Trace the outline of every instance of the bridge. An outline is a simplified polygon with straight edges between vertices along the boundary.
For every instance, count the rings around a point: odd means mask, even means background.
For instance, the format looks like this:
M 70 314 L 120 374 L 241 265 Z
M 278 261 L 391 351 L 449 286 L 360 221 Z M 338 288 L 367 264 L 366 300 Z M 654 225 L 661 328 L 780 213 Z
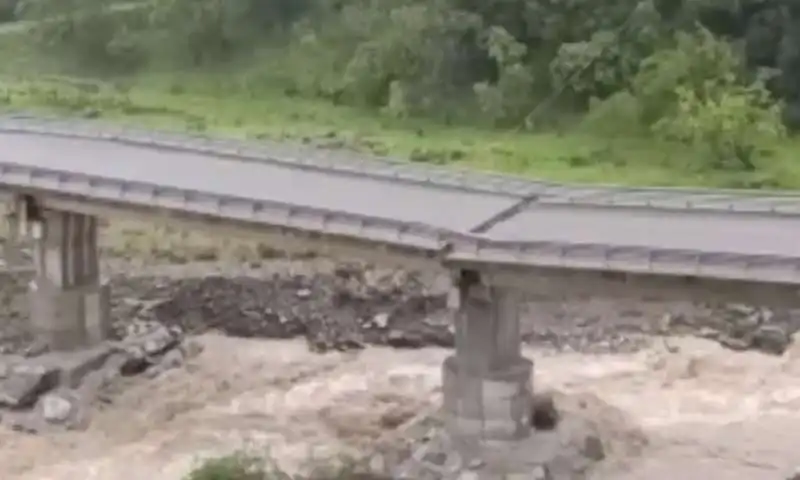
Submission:
M 97 246 L 98 218 L 134 217 L 212 229 L 227 234 L 258 236 L 285 250 L 312 250 L 331 256 L 354 256 L 407 267 L 447 271 L 453 280 L 450 304 L 455 316 L 456 349 L 443 366 L 444 409 L 451 434 L 467 442 L 513 444 L 529 436 L 532 362 L 522 356 L 518 314 L 523 292 L 573 292 L 602 296 L 641 295 L 645 292 L 688 298 L 716 298 L 795 306 L 800 302 L 800 193 L 755 194 L 711 190 L 571 186 L 358 157 L 348 153 L 319 150 L 302 151 L 285 145 L 204 138 L 99 126 L 92 122 L 49 120 L 21 116 L 0 118 L 0 194 L 12 207 L 9 219 L 16 232 L 34 239 L 36 276 L 30 287 L 31 329 L 55 349 L 78 349 L 100 342 L 109 337 L 108 285 L 100 278 Z

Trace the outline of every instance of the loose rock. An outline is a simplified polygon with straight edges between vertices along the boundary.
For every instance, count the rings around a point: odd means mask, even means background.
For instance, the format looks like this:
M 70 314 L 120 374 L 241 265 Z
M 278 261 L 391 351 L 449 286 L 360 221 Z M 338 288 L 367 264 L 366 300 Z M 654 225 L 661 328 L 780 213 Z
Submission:
M 112 278 L 112 312 L 116 320 L 114 330 L 118 340 L 147 332 L 155 325 L 178 326 L 189 335 L 212 330 L 239 337 L 280 338 L 305 337 L 314 351 L 358 349 L 366 344 L 391 345 L 407 348 L 429 345 L 453 347 L 454 332 L 443 290 L 432 292 L 430 280 L 414 273 L 385 272 L 356 265 L 343 265 L 331 274 L 308 275 L 281 275 L 268 277 L 219 275 L 195 278 L 137 277 L 122 275 Z M 776 324 L 790 336 L 800 329 L 800 314 L 744 305 L 697 306 L 692 310 L 665 313 L 662 318 L 643 318 L 643 310 L 637 306 L 623 305 L 619 311 L 603 315 L 572 311 L 575 302 L 562 302 L 564 312 L 550 312 L 560 317 L 525 330 L 525 342 L 549 349 L 586 352 L 629 352 L 648 345 L 653 335 L 692 335 L 711 339 L 731 348 L 779 352 L 782 341 L 753 341 L 757 328 Z M 0 352 L 21 353 L 35 346 L 25 330 L 27 276 L 18 274 L 6 275 L 0 272 L 0 302 L 4 307 L 1 311 Z M 541 302 L 553 304 L 551 300 L 532 298 L 525 315 L 535 318 Z M 618 322 L 619 317 L 632 317 L 630 322 Z
M 16 409 L 30 407 L 36 400 L 40 394 L 52 388 L 57 384 L 59 376 L 58 370 L 45 368 L 38 365 L 34 365 L 27 369 L 25 365 L 18 365 L 6 379 L 0 381 L 0 406 L 8 407 Z
M 182 365 L 183 353 L 179 348 L 182 338 L 176 330 L 159 325 L 148 324 L 143 329 L 141 324 L 128 331 L 133 335 L 118 342 L 110 341 L 93 348 L 70 352 L 50 352 L 35 357 L 9 356 L 0 359 L 5 375 L 0 380 L 0 414 L 5 407 L 7 415 L 3 417 L 4 423 L 13 429 L 33 433 L 54 427 L 75 428 L 86 426 L 87 413 L 83 405 L 90 405 L 99 399 L 102 389 L 118 375 L 131 375 L 155 366 L 161 371 Z
M 52 393 L 42 396 L 39 400 L 39 404 L 41 412 L 42 418 L 46 421 L 50 423 L 60 424 L 66 422 L 73 414 L 75 406 L 72 400 L 63 395 Z
M 783 354 L 791 343 L 792 339 L 790 334 L 785 327 L 777 325 L 760 325 L 753 334 L 752 341 L 752 345 L 757 349 L 766 353 L 777 355 Z
M 469 462 L 462 460 L 455 445 L 449 441 L 440 426 L 436 427 L 438 433 L 430 440 L 418 440 L 422 444 L 412 451 L 393 471 L 403 474 L 393 478 L 470 479 L 498 478 L 535 480 L 569 480 L 589 478 L 593 469 L 601 462 L 608 460 L 616 453 L 622 458 L 630 458 L 641 454 L 648 441 L 643 433 L 618 410 L 606 404 L 596 397 L 584 395 L 573 396 L 556 393 L 549 393 L 540 397 L 539 405 L 547 405 L 546 412 L 560 411 L 559 420 L 553 429 L 536 431 L 526 440 Z
M 559 419 L 559 413 L 554 400 L 552 393 L 539 393 L 533 395 L 532 404 L 531 426 L 538 430 L 552 430 L 557 426 Z

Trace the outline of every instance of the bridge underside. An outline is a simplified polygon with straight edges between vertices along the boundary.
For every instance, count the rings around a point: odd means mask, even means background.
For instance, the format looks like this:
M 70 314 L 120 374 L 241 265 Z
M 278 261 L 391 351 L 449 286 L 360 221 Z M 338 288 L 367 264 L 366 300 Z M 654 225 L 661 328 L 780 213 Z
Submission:
M 711 295 L 719 299 L 795 306 L 800 304 L 796 286 L 762 285 L 738 282 L 641 275 L 629 275 L 553 270 L 516 269 L 463 262 L 445 265 L 452 273 L 452 289 L 448 304 L 454 314 L 456 334 L 455 352 L 444 362 L 442 373 L 444 411 L 448 434 L 465 451 L 474 452 L 488 447 L 506 449 L 531 437 L 532 385 L 533 363 L 522 356 L 519 311 L 526 291 L 562 295 L 567 291 L 574 294 L 597 296 L 670 296 L 708 300 Z M 35 244 L 36 276 L 30 287 L 31 330 L 53 349 L 67 350 L 91 346 L 110 338 L 109 286 L 101 280 L 98 257 L 98 220 L 94 215 L 46 208 L 39 210 L 25 202 L 17 205 L 11 223 L 18 232 L 33 239 Z
M 450 268 L 479 272 L 484 281 L 497 287 L 525 291 L 549 298 L 589 298 L 648 299 L 670 301 L 690 301 L 707 304 L 720 303 L 731 303 L 759 305 L 781 308 L 800 308 L 800 284 L 790 284 L 706 278 L 687 276 L 638 273 L 575 270 L 552 268 L 487 265 L 478 263 L 451 263 Z

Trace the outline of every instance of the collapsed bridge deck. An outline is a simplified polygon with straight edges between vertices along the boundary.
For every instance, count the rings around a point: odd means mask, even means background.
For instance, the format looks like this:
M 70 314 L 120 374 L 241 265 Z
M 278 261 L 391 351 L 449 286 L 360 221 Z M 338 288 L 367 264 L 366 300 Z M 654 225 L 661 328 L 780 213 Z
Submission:
M 336 152 L 289 150 L 253 143 L 192 139 L 149 132 L 112 131 L 54 121 L 8 120 L 0 122 L 0 141 L 5 146 L 0 162 L 0 189 L 32 194 L 47 208 L 108 215 L 139 214 L 242 224 L 254 229 L 302 236 L 312 235 L 321 243 L 341 238 L 357 243 L 360 250 L 367 246 L 405 247 L 404 253 L 459 261 L 669 275 L 792 284 L 800 282 L 800 243 L 794 242 L 800 232 L 800 195 L 782 194 L 761 195 L 682 189 L 615 189 L 604 187 L 574 187 L 499 176 L 431 169 L 389 162 L 368 162 Z
M 465 453 L 482 456 L 498 445 L 522 445 L 531 436 L 532 362 L 522 356 L 519 319 L 522 290 L 578 291 L 595 295 L 619 295 L 648 289 L 684 297 L 717 295 L 737 299 L 800 305 L 800 210 L 800 194 L 763 195 L 683 189 L 616 189 L 608 187 L 581 187 L 413 166 L 389 161 L 370 161 L 334 152 L 289 150 L 283 146 L 179 137 L 157 133 L 104 130 L 88 124 L 8 118 L 0 121 L 0 189 L 13 203 L 15 230 L 35 239 L 36 277 L 30 288 L 32 330 L 55 349 L 73 349 L 98 343 L 109 337 L 108 285 L 100 277 L 97 242 L 98 217 L 134 216 L 266 237 L 280 248 L 304 247 L 326 253 L 379 257 L 452 272 L 450 303 L 455 328 L 455 353 L 444 362 L 442 383 L 447 430 Z M 542 465 L 500 463 L 504 471 L 528 476 Z

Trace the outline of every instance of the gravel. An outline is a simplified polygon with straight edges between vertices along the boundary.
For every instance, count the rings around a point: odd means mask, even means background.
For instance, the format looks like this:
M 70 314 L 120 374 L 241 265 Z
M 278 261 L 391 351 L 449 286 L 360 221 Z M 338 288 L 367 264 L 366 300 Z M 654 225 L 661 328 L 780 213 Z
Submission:
M 454 336 L 445 293 L 431 287 L 430 279 L 415 273 L 379 270 L 363 266 L 341 265 L 327 271 L 276 272 L 267 267 L 221 271 L 212 275 L 192 276 L 154 274 L 144 276 L 112 275 L 112 312 L 117 339 L 125 336 L 127 326 L 134 320 L 156 321 L 166 326 L 174 326 L 189 334 L 219 331 L 231 336 L 251 338 L 305 338 L 311 350 L 318 352 L 359 349 L 367 345 L 385 345 L 398 348 L 453 347 Z M 800 328 L 800 313 L 745 305 L 694 305 L 675 312 L 668 303 L 649 305 L 645 302 L 611 301 L 599 306 L 594 300 L 533 299 L 521 317 L 525 343 L 549 350 L 594 353 L 629 353 L 645 347 L 658 335 L 685 335 L 712 339 L 732 350 L 755 350 L 779 355 L 791 344 L 793 334 Z M 0 323 L 0 354 L 17 353 L 32 355 L 38 353 L 38 344 L 26 333 L 27 299 L 24 294 L 31 273 L 0 272 Z

